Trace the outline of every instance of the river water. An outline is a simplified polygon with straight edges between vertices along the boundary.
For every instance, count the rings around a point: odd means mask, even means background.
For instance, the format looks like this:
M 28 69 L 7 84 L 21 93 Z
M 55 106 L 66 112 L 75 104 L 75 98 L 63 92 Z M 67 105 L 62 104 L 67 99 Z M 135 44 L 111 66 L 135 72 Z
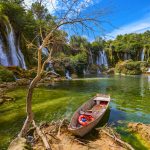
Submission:
M 141 76 L 110 76 L 91 78 L 84 78 L 80 79 L 57 82 L 52 86 L 45 88 L 37 88 L 34 93 L 33 100 L 33 110 L 35 114 L 35 118 L 37 122 L 55 120 L 66 117 L 64 118 L 70 119 L 73 113 L 81 104 L 89 99 L 97 93 L 101 93 L 110 94 L 111 98 L 110 108 L 106 116 L 105 121 L 108 124 L 113 125 L 116 129 L 116 130 L 124 135 L 123 138 L 127 141 L 131 143 L 136 149 L 146 149 L 136 138 L 132 144 L 133 136 L 129 137 L 129 133 L 122 131 L 122 124 L 133 121 L 137 122 L 150 123 L 150 76 L 143 75 Z M 20 129 L 25 119 L 25 98 L 27 89 L 23 88 L 19 88 L 9 92 L 8 95 L 15 97 L 15 102 L 6 103 L 0 106 L 0 149 L 6 149 L 7 145 L 12 138 L 16 136 Z

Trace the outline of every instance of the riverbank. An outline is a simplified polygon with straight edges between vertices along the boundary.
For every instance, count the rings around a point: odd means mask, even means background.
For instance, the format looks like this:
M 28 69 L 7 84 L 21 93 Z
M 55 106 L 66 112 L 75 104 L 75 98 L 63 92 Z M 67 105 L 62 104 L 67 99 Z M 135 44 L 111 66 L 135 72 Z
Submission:
M 37 150 L 45 150 L 45 145 L 41 137 L 38 133 L 40 131 L 48 144 L 49 145 L 51 150 L 77 150 L 75 149 L 82 150 L 113 150 L 135 150 L 129 143 L 125 142 L 121 139 L 121 135 L 116 132 L 113 127 L 107 126 L 99 127 L 94 129 L 89 133 L 83 137 L 82 138 L 77 136 L 75 136 L 68 131 L 68 124 L 69 124 L 68 120 L 64 119 L 62 120 L 57 121 L 53 121 L 50 123 L 43 123 L 38 127 L 38 131 L 37 130 L 36 128 L 31 128 L 28 132 L 27 138 L 26 139 L 22 138 L 17 138 L 13 140 L 8 149 L 9 150 L 17 150 L 17 148 L 20 150 L 26 150 L 30 149 Z M 138 135 L 139 137 L 140 142 L 142 142 L 147 150 L 150 149 L 150 124 L 137 123 L 131 122 L 133 123 L 128 123 L 128 130 L 130 130 L 131 134 L 133 133 Z
M 128 124 L 128 127 L 131 132 L 135 134 L 136 134 L 137 138 L 142 141 L 145 146 L 149 149 L 150 149 L 150 124 L 136 123 L 132 122 Z
M 40 129 L 46 139 L 52 150 L 77 150 L 75 149 L 82 150 L 101 150 L 108 150 L 112 149 L 117 150 L 134 150 L 131 145 L 121 140 L 120 135 L 115 132 L 111 127 L 104 127 L 93 129 L 89 134 L 82 138 L 72 135 L 68 130 L 68 126 L 69 122 L 66 120 L 56 121 L 58 122 L 47 123 L 41 124 Z M 21 142 L 18 141 L 14 143 L 12 142 L 10 146 L 9 145 L 9 150 L 15 150 L 16 145 L 18 144 L 17 148 L 20 145 L 19 149 L 22 150 L 26 146 L 30 147 L 34 150 L 45 150 L 45 147 L 40 137 L 34 129 L 33 128 L 28 132 L 28 136 L 27 140 L 20 140 Z M 24 143 L 29 143 L 27 144 Z

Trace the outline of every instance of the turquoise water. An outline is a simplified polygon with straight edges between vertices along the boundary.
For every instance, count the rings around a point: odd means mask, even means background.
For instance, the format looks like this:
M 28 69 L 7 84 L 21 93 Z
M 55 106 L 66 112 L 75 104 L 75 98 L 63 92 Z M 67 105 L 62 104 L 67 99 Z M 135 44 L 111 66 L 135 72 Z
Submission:
M 150 123 L 150 76 L 141 76 L 115 76 L 107 77 L 85 78 L 70 81 L 66 81 L 56 82 L 53 87 L 50 86 L 46 88 L 39 88 L 35 89 L 33 100 L 33 110 L 35 114 L 35 118 L 37 122 L 55 120 L 66 117 L 65 118 L 69 119 L 73 113 L 82 103 L 86 101 L 97 93 L 101 93 L 110 94 L 112 99 L 110 105 L 110 109 L 106 119 L 108 124 L 113 124 L 118 132 L 122 133 L 124 139 L 129 142 L 137 149 L 146 149 L 139 141 L 127 131 L 124 130 L 124 126 L 127 122 L 131 122 L 133 121 L 137 122 Z M 15 102 L 10 102 L 0 106 L 0 149 L 6 149 L 7 145 L 12 138 L 16 136 L 20 129 L 25 119 L 25 98 L 27 90 L 23 88 L 19 88 L 9 92 L 8 95 L 15 97 Z M 119 123 L 119 122 L 123 122 L 123 125 Z M 132 141 L 134 137 L 134 142 Z

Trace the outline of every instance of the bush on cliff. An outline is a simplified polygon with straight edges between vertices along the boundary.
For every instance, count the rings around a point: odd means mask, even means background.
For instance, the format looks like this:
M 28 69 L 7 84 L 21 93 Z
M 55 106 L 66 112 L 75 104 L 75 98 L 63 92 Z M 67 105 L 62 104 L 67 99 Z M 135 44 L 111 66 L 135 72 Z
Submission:
M 146 72 L 148 65 L 148 63 L 147 62 L 135 61 L 131 60 L 127 60 L 125 61 L 124 61 L 117 63 L 115 68 L 115 72 L 118 73 L 129 75 L 138 75 L 144 72 Z

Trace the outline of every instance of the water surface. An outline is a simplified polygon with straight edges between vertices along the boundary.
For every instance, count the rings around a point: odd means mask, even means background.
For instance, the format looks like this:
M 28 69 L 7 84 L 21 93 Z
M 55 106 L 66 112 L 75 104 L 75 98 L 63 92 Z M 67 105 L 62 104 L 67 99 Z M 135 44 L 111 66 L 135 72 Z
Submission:
M 123 134 L 123 138 L 128 141 L 137 149 L 146 149 L 135 137 L 134 142 L 132 142 L 133 136 L 128 133 L 124 131 L 123 127 L 117 122 L 129 122 L 133 121 L 137 122 L 150 123 L 150 76 L 146 76 L 118 76 L 106 77 L 86 78 L 69 81 L 64 81 L 58 82 L 52 87 L 50 86 L 46 88 L 37 88 L 34 93 L 33 102 L 33 110 L 35 113 L 35 118 L 37 122 L 46 121 L 56 120 L 65 117 L 69 120 L 73 113 L 82 103 L 86 101 L 97 93 L 101 93 L 110 94 L 112 99 L 109 112 L 107 116 L 108 124 L 115 124 L 117 131 Z M 25 119 L 25 98 L 27 90 L 23 88 L 19 88 L 15 90 L 7 93 L 15 98 L 15 102 L 10 102 L 0 106 L 0 149 L 5 149 L 11 139 L 16 136 L 20 129 Z

